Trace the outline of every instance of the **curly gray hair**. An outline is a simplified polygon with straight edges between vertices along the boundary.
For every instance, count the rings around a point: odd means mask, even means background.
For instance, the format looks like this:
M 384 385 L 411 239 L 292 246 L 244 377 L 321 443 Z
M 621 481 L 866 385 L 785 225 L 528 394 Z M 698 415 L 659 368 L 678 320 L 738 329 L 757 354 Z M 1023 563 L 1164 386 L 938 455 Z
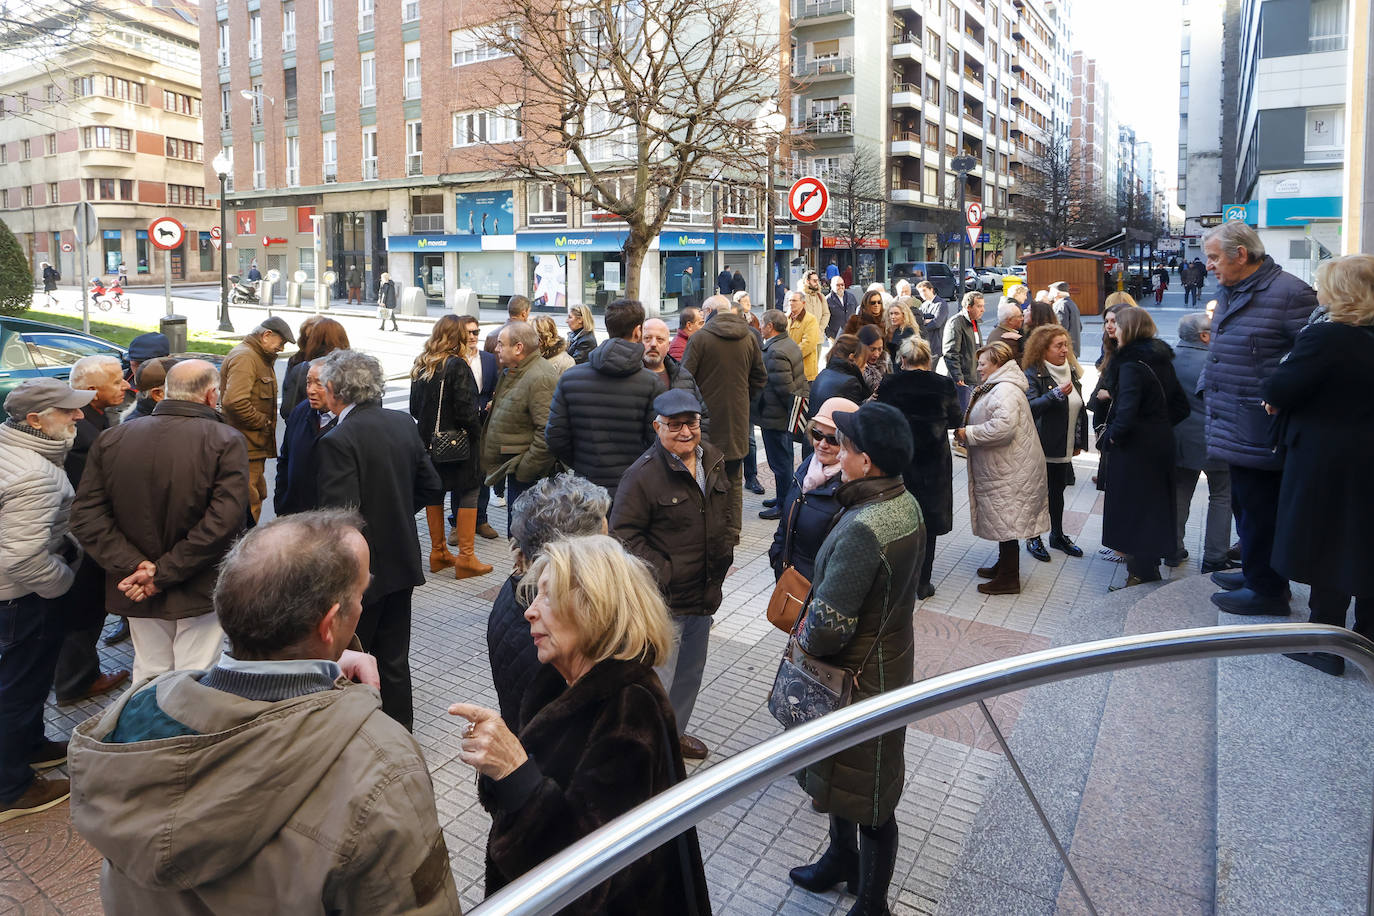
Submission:
M 569 471 L 555 477 L 541 479 L 518 498 L 512 507 L 510 533 L 526 564 L 534 563 L 548 543 L 576 536 L 602 533 L 612 502 L 606 489 Z
M 351 349 L 340 349 L 332 352 L 325 357 L 320 372 L 320 383 L 330 389 L 334 397 L 346 404 L 351 405 L 379 402 L 383 398 L 385 383 L 382 368 L 378 360 L 370 355 Z

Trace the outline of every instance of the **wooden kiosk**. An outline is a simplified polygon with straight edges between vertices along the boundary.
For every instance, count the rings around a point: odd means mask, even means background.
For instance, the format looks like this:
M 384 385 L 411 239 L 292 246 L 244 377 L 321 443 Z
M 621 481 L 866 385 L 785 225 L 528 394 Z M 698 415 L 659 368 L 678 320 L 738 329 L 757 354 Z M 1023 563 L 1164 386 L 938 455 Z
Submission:
M 1060 246 L 1055 248 L 1023 256 L 1027 269 L 1027 284 L 1032 292 L 1048 288 L 1051 283 L 1063 281 L 1069 284 L 1070 294 L 1082 315 L 1100 315 L 1105 298 L 1104 285 L 1105 259 L 1111 256 L 1106 252 Z

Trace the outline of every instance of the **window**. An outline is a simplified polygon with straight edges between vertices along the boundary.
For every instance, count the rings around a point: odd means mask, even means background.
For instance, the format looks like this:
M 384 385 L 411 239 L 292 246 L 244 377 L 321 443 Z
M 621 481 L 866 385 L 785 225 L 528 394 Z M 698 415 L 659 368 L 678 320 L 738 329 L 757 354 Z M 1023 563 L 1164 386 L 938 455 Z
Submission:
M 292 67 L 283 70 L 283 89 L 284 115 L 287 120 L 292 120 L 298 118 L 298 103 L 297 72 L 296 68 Z
M 953 113 L 958 113 L 960 109 L 959 95 L 958 91 L 952 88 L 946 88 L 946 111 Z
M 202 143 L 168 137 L 165 140 L 165 153 L 168 158 L 173 158 L 200 162 L 203 158 L 203 152 Z
M 167 188 L 168 203 L 195 206 L 205 206 L 204 187 L 168 183 Z
M 221 129 L 228 130 L 231 128 L 231 117 L 233 93 L 231 89 L 222 87 L 221 92 Z
M 252 145 L 253 163 L 253 187 L 256 191 L 266 188 L 265 176 L 266 168 L 264 141 L 253 141 Z
M 99 126 L 82 128 L 82 147 L 88 149 L 96 148 L 130 150 L 132 137 L 131 131 L 125 128 L 117 128 Z
M 287 2 L 282 4 L 282 51 L 289 52 L 296 50 L 296 14 L 294 2 Z
M 571 40 L 577 59 L 575 63 L 578 72 L 587 72 L 614 54 L 624 60 L 635 60 L 642 45 L 644 18 L 642 0 L 630 0 L 613 5 L 610 14 L 614 21 L 609 21 L 604 10 L 595 6 L 574 14 Z
M 7 164 L 8 162 L 8 144 L 0 143 L 0 165 Z
M 360 103 L 362 107 L 371 107 L 376 105 L 375 73 L 375 52 L 367 52 L 361 55 L 359 80 L 360 88 Z
M 300 187 L 299 151 L 299 137 L 287 137 L 285 142 L 286 160 L 286 186 L 291 187 Z
M 566 225 L 568 208 L 567 193 L 565 189 L 552 183 L 538 183 L 529 186 L 528 197 L 528 221 L 530 225 Z
M 1305 148 L 1305 163 L 1331 162 L 1341 162 L 1343 158 L 1344 125 L 1343 120 L 1343 108 L 1338 107 L 1308 108 L 1306 115 Z
M 58 92 L 55 84 L 48 84 L 45 88 L 45 98 L 47 103 L 54 103 L 58 101 Z
M 321 111 L 326 114 L 335 112 L 335 76 L 334 65 L 332 61 L 321 65 Z
M 319 0 L 318 18 L 319 22 L 319 41 L 324 42 L 333 42 L 333 0 Z
M 520 139 L 522 135 L 518 109 L 509 108 L 487 111 L 457 112 L 453 118 L 453 146 L 457 147 L 474 145 L 481 143 L 501 143 Z
M 506 56 L 505 52 L 495 45 L 498 40 L 518 40 L 520 36 L 519 24 L 515 23 L 495 23 L 474 29 L 456 30 L 451 33 L 452 65 L 456 67 Z
M 419 0 L 401 0 L 402 4 L 402 22 L 409 22 L 419 20 Z
M 249 36 L 248 55 L 250 60 L 260 60 L 262 56 L 262 41 L 261 16 L 259 11 L 252 11 L 249 16 Z
M 163 90 L 163 108 L 167 111 L 198 117 L 201 115 L 201 99 L 189 95 L 165 90 Z
M 313 248 L 299 248 L 298 253 L 297 266 L 300 271 L 304 272 L 307 276 L 306 283 L 313 283 L 315 280 L 315 254 Z
M 405 125 L 406 139 L 406 176 L 418 176 L 422 174 L 422 125 L 420 120 L 407 121 Z
M 375 180 L 378 176 L 377 143 L 377 132 L 375 127 L 363 129 L 362 138 L 362 146 L 363 154 L 362 158 L 363 180 Z
M 941 40 L 938 33 L 932 29 L 927 29 L 926 34 L 926 39 L 924 47 L 929 54 L 938 59 L 941 55 Z
M 23 190 L 24 206 L 30 208 L 34 207 L 34 201 L 33 186 L 25 186 Z
M 263 103 L 264 99 L 263 90 L 263 86 L 261 82 L 252 83 L 251 91 L 252 95 L 251 108 L 251 124 L 260 126 L 263 122 Z
M 109 76 L 105 76 L 105 95 L 112 98 L 134 102 L 140 104 L 146 104 L 146 88 L 143 84 L 126 79 Z
M 228 67 L 230 63 L 230 28 L 227 21 L 220 21 L 218 25 L 218 60 L 217 62 L 219 67 Z
M 337 169 L 338 149 L 336 132 L 330 131 L 322 134 L 322 155 L 323 177 L 326 183 L 337 182 Z
M 46 202 L 49 204 L 56 204 L 60 202 L 59 184 L 55 182 L 47 183 L 47 198 Z
M 76 98 L 87 97 L 94 94 L 94 76 L 72 78 L 72 95 Z
M 359 0 L 358 5 L 358 18 L 359 22 L 358 29 L 360 33 L 373 31 L 374 27 L 375 0 Z
M 21 160 L 27 160 L 31 158 L 31 139 L 26 138 L 21 141 Z
M 925 90 L 924 94 L 927 100 L 937 104 L 940 97 L 940 82 L 928 73 L 925 78 Z
M 1309 15 L 1309 52 L 1342 50 L 1346 48 L 1347 8 L 1347 0 L 1312 0 Z
M 418 99 L 421 95 L 421 72 L 420 41 L 412 41 L 404 44 L 404 99 Z

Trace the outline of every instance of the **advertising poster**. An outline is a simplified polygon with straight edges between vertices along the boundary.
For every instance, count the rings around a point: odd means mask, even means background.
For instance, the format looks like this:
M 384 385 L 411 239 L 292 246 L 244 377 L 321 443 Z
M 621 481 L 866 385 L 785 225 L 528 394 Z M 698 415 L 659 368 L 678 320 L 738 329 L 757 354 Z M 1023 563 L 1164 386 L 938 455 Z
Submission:
M 513 192 L 508 191 L 464 192 L 455 194 L 456 231 L 461 234 L 482 235 L 512 234 L 515 230 Z
M 533 272 L 535 280 L 532 298 L 533 308 L 552 308 L 563 311 L 567 305 L 567 257 L 562 255 L 538 255 Z

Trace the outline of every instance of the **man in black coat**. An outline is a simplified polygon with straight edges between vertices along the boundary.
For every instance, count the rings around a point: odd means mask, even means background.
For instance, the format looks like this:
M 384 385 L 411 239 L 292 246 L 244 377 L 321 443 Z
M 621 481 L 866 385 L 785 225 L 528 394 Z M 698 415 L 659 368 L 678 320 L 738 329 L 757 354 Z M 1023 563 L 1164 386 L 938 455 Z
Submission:
M 848 288 L 842 276 L 836 275 L 830 282 L 831 289 L 827 297 L 827 303 L 829 307 L 829 320 L 824 330 L 827 339 L 834 340 L 841 334 L 849 318 L 858 311 L 858 299 L 853 290 Z
M 306 397 L 294 407 L 288 418 L 278 459 L 274 489 L 274 511 L 277 516 L 316 509 L 318 505 L 317 483 L 319 472 L 318 460 L 315 454 L 317 441 L 337 425 L 337 418 L 324 405 L 324 390 L 319 379 L 323 358 L 311 361 L 306 377 Z
M 787 333 L 788 316 L 778 310 L 769 310 L 763 314 L 761 322 L 763 339 L 762 354 L 767 380 L 754 405 L 754 421 L 762 430 L 766 459 L 775 481 L 775 495 L 758 515 L 762 518 L 777 519 L 793 475 L 794 443 L 789 423 L 794 398 L 808 395 L 809 386 L 804 373 L 803 360 L 800 349 Z
M 653 443 L 654 398 L 666 389 L 658 376 L 644 367 L 644 347 L 641 341 L 645 310 L 637 300 L 619 299 L 607 305 L 604 323 L 609 339 L 595 349 L 585 364 L 573 366 L 560 376 L 550 407 L 544 438 L 553 454 L 579 474 L 606 488 L 614 500 L 623 473 Z
M 732 294 L 733 277 L 734 275 L 729 265 L 725 265 L 717 276 L 716 283 L 716 289 L 718 293 L 727 297 Z
M 356 632 L 365 650 L 377 658 L 383 711 L 410 730 L 413 720 L 409 654 L 412 590 L 424 582 L 415 516 L 424 506 L 440 504 L 444 494 L 442 484 L 420 439 L 415 422 L 408 414 L 380 407 L 385 382 L 378 360 L 354 350 L 337 350 L 325 357 L 320 369 L 324 405 L 337 419 L 337 425 L 315 444 L 319 463 L 318 498 L 320 506 L 356 508 L 366 522 L 363 532 L 369 546 L 372 580 L 366 592 Z

